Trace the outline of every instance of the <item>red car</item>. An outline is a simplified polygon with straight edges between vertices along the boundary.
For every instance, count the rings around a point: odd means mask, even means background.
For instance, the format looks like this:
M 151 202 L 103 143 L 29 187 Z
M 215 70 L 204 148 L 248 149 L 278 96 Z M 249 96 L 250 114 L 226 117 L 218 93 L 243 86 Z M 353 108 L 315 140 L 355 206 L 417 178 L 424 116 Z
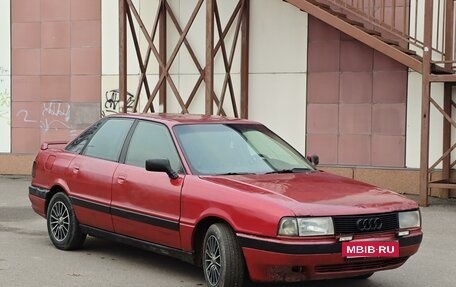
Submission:
M 43 143 L 33 165 L 33 178 L 28 192 L 33 209 L 47 220 L 48 233 L 53 244 L 60 249 L 69 250 L 81 247 L 87 235 L 115 240 L 181 259 L 201 266 L 208 286 L 241 286 L 246 277 L 256 282 L 299 281 L 348 277 L 367 278 L 375 272 L 399 267 L 412 255 L 416 253 L 422 240 L 420 210 L 415 202 L 393 192 L 370 185 L 317 170 L 314 165 L 283 140 L 264 126 L 252 121 L 210 116 L 157 114 L 130 114 L 109 116 L 95 123 L 63 148 L 57 148 L 59 143 Z

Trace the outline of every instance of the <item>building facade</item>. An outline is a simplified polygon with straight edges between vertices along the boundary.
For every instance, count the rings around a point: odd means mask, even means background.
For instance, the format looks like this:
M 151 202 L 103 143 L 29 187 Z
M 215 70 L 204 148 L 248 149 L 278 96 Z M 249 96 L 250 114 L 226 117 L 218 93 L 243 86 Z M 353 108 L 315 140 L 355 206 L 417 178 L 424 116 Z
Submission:
M 408 193 L 418 193 L 420 159 L 421 109 L 421 75 L 312 16 L 283 1 L 277 0 L 250 0 L 249 100 L 248 113 L 250 119 L 261 121 L 305 154 L 319 154 L 322 169 Z M 0 3 L 0 174 L 28 174 L 35 154 L 43 141 L 70 140 L 88 125 L 103 116 L 120 112 L 119 93 L 119 25 L 118 0 L 7 0 Z M 193 63 L 191 54 L 183 50 L 178 53 L 169 74 L 184 100 L 188 100 L 200 73 Z M 204 63 L 205 55 L 205 16 L 204 9 L 197 14 L 187 37 L 197 59 Z M 127 74 L 128 105 L 135 101 L 138 78 L 141 73 L 139 66 L 131 64 L 138 61 L 130 34 L 128 39 Z M 430 161 L 436 160 L 442 155 L 442 118 L 431 117 Z M 194 10 L 197 0 L 168 0 L 178 22 L 183 28 Z M 134 0 L 135 4 L 146 25 L 151 27 L 159 0 Z M 221 55 L 214 62 L 214 90 L 223 90 L 225 71 Z M 168 55 L 172 54 L 180 35 L 168 15 L 167 40 Z M 234 91 L 240 91 L 239 60 L 241 51 L 233 50 L 233 61 L 231 77 Z M 226 24 L 238 1 L 217 1 L 221 22 Z M 204 88 L 199 88 L 188 111 L 192 113 L 204 113 Z M 159 67 L 156 63 L 147 68 L 146 77 L 152 82 L 159 80 Z M 182 112 L 178 102 L 170 96 L 166 108 L 167 112 Z M 241 41 L 230 31 L 227 35 L 227 50 L 233 41 Z M 147 50 L 147 39 L 140 34 L 139 39 L 140 49 Z M 434 84 L 432 93 L 443 94 L 443 84 Z M 229 102 L 224 107 L 228 115 L 234 115 Z M 145 96 L 142 90 L 139 108 L 143 107 Z

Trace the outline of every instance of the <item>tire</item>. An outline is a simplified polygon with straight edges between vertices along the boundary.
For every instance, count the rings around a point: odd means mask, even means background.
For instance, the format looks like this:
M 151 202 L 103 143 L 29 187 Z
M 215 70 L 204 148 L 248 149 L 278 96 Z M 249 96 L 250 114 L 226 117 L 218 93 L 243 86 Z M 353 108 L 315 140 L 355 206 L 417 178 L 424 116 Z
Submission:
M 242 287 L 244 280 L 244 273 L 245 267 L 244 260 L 240 246 L 232 229 L 224 223 L 217 223 L 210 226 L 206 233 L 202 249 L 202 263 L 205 279 L 208 287 Z
M 80 248 L 83 244 L 87 234 L 82 234 L 75 216 L 72 206 L 68 197 L 64 193 L 60 192 L 54 195 L 50 201 L 47 212 L 47 228 L 50 239 L 56 248 L 63 250 L 74 250 Z

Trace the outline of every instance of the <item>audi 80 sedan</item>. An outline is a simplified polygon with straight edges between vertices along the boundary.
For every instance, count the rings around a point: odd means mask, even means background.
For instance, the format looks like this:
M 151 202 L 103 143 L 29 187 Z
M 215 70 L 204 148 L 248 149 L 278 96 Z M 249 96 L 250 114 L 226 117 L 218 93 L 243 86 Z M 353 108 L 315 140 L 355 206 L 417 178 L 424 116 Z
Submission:
M 201 266 L 208 286 L 241 286 L 247 278 L 255 282 L 292 282 L 320 279 L 345 278 L 367 278 L 375 272 L 399 267 L 411 256 L 416 253 L 422 240 L 420 210 L 415 202 L 391 191 L 317 170 L 314 164 L 262 124 L 253 121 L 213 116 L 158 114 L 120 114 L 101 119 L 64 146 L 57 142 L 43 143 L 34 163 L 29 196 L 34 211 L 46 219 L 49 237 L 56 248 L 64 250 L 81 248 L 87 235 L 118 241 L 177 258 Z

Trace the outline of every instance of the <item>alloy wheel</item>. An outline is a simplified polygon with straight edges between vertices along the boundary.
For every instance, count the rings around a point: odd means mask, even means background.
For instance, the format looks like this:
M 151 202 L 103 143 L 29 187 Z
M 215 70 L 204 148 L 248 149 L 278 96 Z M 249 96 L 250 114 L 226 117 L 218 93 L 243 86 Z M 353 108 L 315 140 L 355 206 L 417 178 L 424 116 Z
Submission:
M 52 207 L 50 214 L 50 225 L 52 234 L 57 241 L 63 241 L 67 236 L 69 232 L 70 222 L 70 217 L 68 209 L 64 203 L 58 200 Z
M 205 273 L 207 277 L 208 282 L 212 286 L 217 286 L 218 283 L 221 277 L 222 267 L 221 261 L 221 257 L 220 244 L 218 239 L 213 235 L 208 238 L 204 254 L 204 259 L 206 271 Z

